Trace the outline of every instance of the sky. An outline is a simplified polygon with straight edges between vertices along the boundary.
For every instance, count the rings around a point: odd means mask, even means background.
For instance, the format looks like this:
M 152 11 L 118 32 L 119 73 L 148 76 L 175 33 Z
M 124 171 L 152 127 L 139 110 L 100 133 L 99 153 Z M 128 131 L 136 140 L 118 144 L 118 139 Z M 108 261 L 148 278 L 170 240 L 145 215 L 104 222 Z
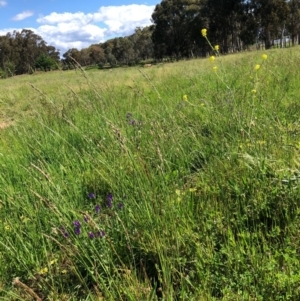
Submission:
M 54 46 L 59 49 L 61 55 L 69 49 L 74 48 L 81 49 L 97 43 L 102 42 L 114 37 L 126 36 L 132 34 L 135 28 L 147 26 L 151 24 L 151 16 L 154 10 L 155 6 L 161 2 L 160 0 L 68 0 L 0 0 L 0 36 L 15 30 L 30 29 L 40 36 L 50 45 Z

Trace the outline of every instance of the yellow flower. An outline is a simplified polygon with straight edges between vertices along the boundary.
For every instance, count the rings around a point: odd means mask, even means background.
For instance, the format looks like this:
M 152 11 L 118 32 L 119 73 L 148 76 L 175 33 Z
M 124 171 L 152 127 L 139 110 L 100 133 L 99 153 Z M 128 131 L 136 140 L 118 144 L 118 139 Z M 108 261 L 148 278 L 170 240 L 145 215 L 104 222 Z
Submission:
M 54 259 L 50 261 L 49 264 L 52 265 L 56 263 L 57 261 L 57 259 Z
M 210 56 L 209 60 L 212 62 L 214 62 L 215 58 L 215 56 L 211 55 L 213 56 Z
M 24 216 L 23 214 L 20 218 L 23 223 L 27 223 L 27 222 L 31 220 L 29 218 Z
M 215 45 L 214 48 L 214 50 L 218 52 L 219 50 L 219 45 Z
M 189 188 L 189 190 L 191 193 L 196 192 L 197 189 L 195 188 Z
M 262 57 L 263 60 L 266 60 L 267 59 L 267 55 L 265 54 L 263 54 Z
M 258 64 L 256 64 L 254 68 L 256 71 L 260 69 L 260 65 Z
M 180 196 L 181 195 L 181 191 L 178 189 L 175 190 L 176 195 Z
M 257 91 L 254 89 L 250 91 L 253 93 L 254 95 Z
M 12 228 L 8 225 L 5 225 L 4 229 L 7 231 L 8 231 Z
M 201 32 L 202 36 L 205 37 L 207 36 L 207 29 L 202 29 Z
M 213 71 L 215 71 L 216 72 L 218 68 L 215 66 L 213 67 Z
M 260 145 L 265 145 L 266 143 L 267 142 L 263 140 L 259 140 L 256 142 Z
M 182 100 L 184 101 L 188 101 L 187 95 L 183 95 Z
M 42 269 L 39 271 L 40 276 L 41 275 L 43 275 L 47 273 L 48 272 L 48 268 L 46 267 Z
M 62 274 L 66 274 L 67 272 L 67 270 L 65 269 L 61 271 Z

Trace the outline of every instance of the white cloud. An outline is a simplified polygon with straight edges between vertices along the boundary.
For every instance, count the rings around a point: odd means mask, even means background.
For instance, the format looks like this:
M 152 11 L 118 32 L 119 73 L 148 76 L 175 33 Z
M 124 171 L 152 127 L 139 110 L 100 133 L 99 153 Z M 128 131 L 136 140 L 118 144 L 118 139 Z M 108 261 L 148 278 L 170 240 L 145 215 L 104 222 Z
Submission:
M 32 30 L 39 35 L 50 45 L 52 45 L 61 50 L 61 55 L 69 49 L 74 48 L 81 49 L 106 40 L 115 36 L 125 36 L 133 33 L 135 28 L 147 26 L 151 24 L 151 16 L 154 10 L 154 6 L 140 5 L 131 4 L 133 5 L 111 6 L 101 7 L 96 13 L 85 13 L 81 12 L 71 13 L 67 12 L 61 13 L 52 12 L 51 14 L 44 16 L 40 16 L 37 20 L 40 26 Z
M 13 28 L 8 28 L 6 29 L 1 29 L 0 32 L 0 36 L 4 36 L 8 33 L 13 33 L 13 31 L 17 30 L 15 31 L 20 31 L 23 29 Z
M 69 23 L 60 23 L 55 26 L 53 25 L 43 25 L 39 27 L 36 31 L 48 44 L 52 45 L 61 50 L 61 54 L 71 48 L 81 49 L 90 45 L 104 40 L 105 34 L 106 29 L 90 24 L 85 25 L 81 26 L 75 22 L 71 22 Z
M 32 16 L 34 13 L 31 11 L 23 11 L 23 12 L 18 14 L 11 19 L 15 21 L 20 21 Z
M 108 27 L 111 32 L 115 32 L 125 34 L 127 34 L 138 26 L 146 26 L 151 24 L 150 20 L 155 6 L 139 5 L 133 4 L 131 5 L 100 7 L 99 12 L 94 14 L 94 20 L 100 22 L 104 22 Z
M 0 7 L 3 7 L 7 5 L 7 2 L 5 1 L 0 1 Z
M 70 22 L 75 21 L 81 23 L 87 23 L 93 20 L 93 14 L 86 14 L 82 12 L 72 13 L 64 12 L 66 13 L 60 13 L 52 12 L 50 15 L 44 16 L 39 17 L 37 20 L 38 23 L 47 24 L 58 24 L 64 22 Z

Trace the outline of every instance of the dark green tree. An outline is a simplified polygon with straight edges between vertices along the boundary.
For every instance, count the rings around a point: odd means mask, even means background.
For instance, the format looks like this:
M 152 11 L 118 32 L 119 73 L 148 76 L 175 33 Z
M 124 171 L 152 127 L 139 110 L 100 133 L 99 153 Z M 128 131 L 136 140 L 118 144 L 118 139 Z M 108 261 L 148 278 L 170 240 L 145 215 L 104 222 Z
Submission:
M 252 7 L 258 24 L 260 29 L 259 33 L 260 37 L 265 43 L 266 50 L 267 49 L 271 48 L 273 40 L 281 37 L 283 29 L 284 29 L 286 21 L 288 17 L 289 9 L 287 1 L 283 0 L 252 0 Z
M 59 52 L 52 46 L 48 46 L 46 42 L 39 36 L 30 30 L 24 29 L 20 32 L 15 30 L 13 33 L 8 33 L 4 36 L 0 36 L 0 67 L 3 72 L 5 72 L 6 76 L 11 76 L 17 74 L 29 73 L 34 71 L 36 64 L 36 62 L 39 57 L 43 53 L 48 56 L 57 63 L 59 62 Z
M 177 59 L 184 57 L 189 57 L 193 55 L 195 26 L 195 20 L 197 20 L 197 27 L 198 35 L 200 35 L 200 30 L 204 23 L 200 15 L 203 2 L 200 0 L 163 0 L 160 4 L 156 5 L 155 9 L 152 15 L 152 20 L 155 26 L 153 31 L 152 38 L 154 45 L 154 54 L 156 58 L 162 58 L 165 56 L 173 56 Z
M 44 53 L 43 53 L 36 59 L 35 63 L 35 67 L 40 69 L 46 72 L 46 71 L 50 71 L 55 65 L 55 60 L 48 55 Z
M 300 33 L 300 0 L 291 0 L 287 2 L 287 3 L 289 7 L 289 13 L 287 19 L 286 27 L 289 33 L 292 40 L 292 41 L 293 46 L 298 40 L 299 45 L 300 43 L 300 37 L 299 39 Z
M 128 37 L 128 38 L 133 44 L 134 51 L 136 56 L 137 60 L 146 60 L 152 58 L 153 58 L 154 51 L 152 37 L 154 26 L 149 26 L 142 28 L 140 27 L 136 28 L 135 33 Z

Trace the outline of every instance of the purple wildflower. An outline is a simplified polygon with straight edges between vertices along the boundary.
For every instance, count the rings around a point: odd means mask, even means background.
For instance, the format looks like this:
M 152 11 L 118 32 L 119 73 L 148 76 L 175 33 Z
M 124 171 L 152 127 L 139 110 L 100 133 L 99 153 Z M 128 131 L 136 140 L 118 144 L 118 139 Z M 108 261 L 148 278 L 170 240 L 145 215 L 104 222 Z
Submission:
M 81 227 L 81 223 L 77 220 L 76 219 L 73 223 L 75 227 L 76 227 L 80 228 Z
M 63 227 L 61 227 L 61 230 L 64 237 L 67 238 L 69 237 L 69 235 L 65 228 Z
M 94 239 L 95 236 L 93 232 L 89 232 L 88 235 L 90 239 Z
M 95 199 L 96 197 L 94 193 L 89 193 L 88 198 L 91 199 Z
M 74 231 L 76 235 L 80 235 L 81 231 L 80 227 L 75 227 Z
M 123 209 L 124 205 L 122 202 L 120 203 L 119 203 L 118 207 L 120 210 Z
M 109 193 L 107 197 L 107 205 L 111 210 L 112 206 L 112 203 L 113 197 L 112 193 Z
M 97 235 L 96 233 L 97 237 L 99 237 L 103 238 L 105 235 L 105 231 L 99 231 L 101 230 L 97 231 Z
M 77 220 L 76 220 L 73 222 L 74 228 L 75 226 L 74 231 L 77 236 L 78 235 L 81 233 L 81 223 Z
M 96 205 L 95 207 L 95 211 L 97 215 L 99 213 L 101 208 L 100 209 L 100 205 Z
M 89 217 L 85 215 L 84 217 L 84 221 L 86 224 L 89 220 Z

